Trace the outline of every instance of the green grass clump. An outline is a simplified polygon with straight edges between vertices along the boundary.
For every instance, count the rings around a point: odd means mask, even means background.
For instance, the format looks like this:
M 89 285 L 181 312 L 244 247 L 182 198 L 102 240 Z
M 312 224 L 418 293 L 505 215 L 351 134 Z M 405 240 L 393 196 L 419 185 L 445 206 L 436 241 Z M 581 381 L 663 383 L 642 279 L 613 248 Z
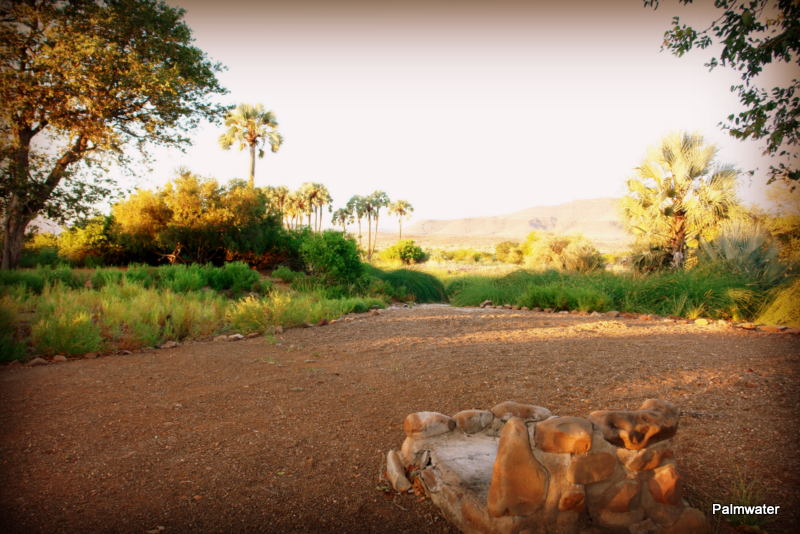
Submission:
M 796 327 L 800 327 L 800 278 L 794 278 L 791 282 L 777 288 L 772 299 L 758 317 L 758 321 L 767 324 L 791 326 Z
M 40 318 L 31 327 L 31 339 L 38 353 L 47 354 L 63 353 L 68 354 L 79 354 L 101 350 L 103 344 L 99 326 L 93 322 L 91 314 L 86 311 L 74 309 L 65 312 Z
M 742 276 L 725 272 L 715 273 L 697 270 L 690 270 L 639 276 L 604 272 L 580 274 L 551 271 L 539 272 L 519 271 L 503 276 L 465 276 L 451 279 L 446 287 L 451 303 L 458 306 L 475 306 L 488 299 L 497 304 L 513 304 L 521 306 L 588 311 L 605 311 L 614 309 L 625 312 L 654 314 L 694 318 L 702 315 L 717 318 L 752 319 L 767 298 L 768 293 Z
M 409 269 L 401 269 L 389 271 L 384 271 L 371 266 L 367 266 L 368 275 L 384 283 L 383 287 L 377 287 L 378 291 L 385 291 L 389 297 L 404 300 L 411 299 L 418 303 L 435 302 L 442 302 L 447 300 L 444 287 L 441 281 L 431 274 Z
M 16 330 L 15 325 L 17 317 L 10 297 L 3 297 L 0 301 L 0 361 L 10 361 L 23 358 L 25 355 L 25 346 L 16 339 Z

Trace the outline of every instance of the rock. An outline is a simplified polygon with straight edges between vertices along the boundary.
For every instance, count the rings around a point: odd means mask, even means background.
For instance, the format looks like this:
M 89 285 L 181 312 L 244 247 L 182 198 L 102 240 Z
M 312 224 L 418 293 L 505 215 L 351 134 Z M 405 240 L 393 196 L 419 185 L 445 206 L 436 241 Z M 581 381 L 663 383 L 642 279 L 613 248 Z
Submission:
M 632 471 L 642 471 L 654 469 L 660 465 L 665 460 L 673 457 L 673 452 L 670 446 L 669 439 L 652 445 L 644 449 L 634 451 L 622 448 L 617 449 L 617 456 L 620 462 L 628 469 Z
M 530 308 L 526 306 L 522 306 L 520 309 L 523 311 L 530 311 Z
M 603 494 L 601 501 L 601 507 L 615 513 L 624 513 L 631 511 L 631 503 L 638 493 L 642 483 L 637 479 L 625 479 L 609 487 Z
M 453 417 L 458 428 L 467 434 L 473 434 L 481 431 L 490 426 L 494 418 L 493 412 L 483 410 L 474 410 L 465 410 L 457 413 Z
M 678 411 L 670 402 L 651 400 L 646 401 L 638 411 L 600 411 L 592 412 L 589 416 L 589 420 L 600 428 L 605 439 L 614 445 L 621 446 L 631 450 L 639 450 L 645 448 L 649 443 L 658 441 L 672 437 L 677 430 L 678 418 Z
M 746 323 L 742 323 L 738 325 L 740 328 L 748 330 L 756 330 L 757 326 L 753 323 L 747 322 Z
M 53 363 L 54 362 L 66 362 L 67 360 L 67 358 L 65 356 L 61 355 L 57 355 L 52 358 Z
M 655 502 L 662 504 L 676 505 L 681 502 L 681 496 L 680 479 L 674 463 L 667 463 L 667 464 L 654 470 L 653 476 L 648 482 L 648 487 Z
M 538 307 L 534 307 L 533 310 L 535 312 L 542 312 L 542 308 Z
M 491 411 L 495 416 L 502 421 L 506 421 L 513 417 L 518 417 L 526 421 L 541 421 L 553 415 L 548 409 L 540 406 L 519 403 L 512 401 L 505 401 L 493 407 Z
M 314 325 L 310 323 L 304 323 L 300 325 L 303 328 L 310 328 L 314 327 Z
M 325 326 L 329 324 L 329 320 L 326 318 L 322 318 L 317 322 L 316 326 Z
M 118 352 L 120 353 L 118 354 L 123 355 L 129 355 L 133 354 L 132 351 L 128 350 L 122 350 Z
M 581 512 L 585 506 L 585 492 L 583 486 L 579 485 L 574 485 L 572 490 L 563 493 L 559 501 L 558 508 L 561 511 L 567 511 L 571 510 L 577 512 Z
M 26 365 L 31 367 L 35 366 L 39 366 L 48 365 L 48 361 L 42 358 L 38 357 L 28 361 Z
M 503 309 L 512 309 L 512 306 L 509 304 L 503 304 Z
M 710 530 L 706 517 L 702 512 L 694 508 L 687 507 L 683 511 L 678 520 L 670 526 L 663 529 L 660 534 L 708 534 Z
M 6 365 L 9 367 L 18 367 L 22 365 L 20 361 L 18 360 L 12 360 Z
M 602 314 L 597 311 L 593 311 L 588 315 L 591 317 L 595 317 L 602 316 L 600 315 Z
M 403 430 L 407 436 L 417 438 L 424 438 L 436 436 L 451 431 L 456 427 L 456 423 L 454 419 L 446 415 L 436 412 L 417 412 L 408 415 L 405 419 L 403 425 Z
M 227 340 L 230 341 L 239 341 L 245 338 L 243 335 L 239 333 L 235 333 L 228 336 L 227 335 Z
M 542 311 L 546 313 L 553 313 L 554 310 L 551 308 L 544 308 Z
M 709 325 L 709 320 L 705 318 L 699 318 L 694 321 L 694 324 L 701 326 L 705 326 Z
M 213 339 L 213 341 L 217 342 L 226 341 L 228 340 L 228 336 L 223 334 L 221 335 L 215 336 Z
M 607 311 L 605 315 L 609 317 L 616 318 L 620 317 L 621 313 L 620 312 L 616 310 L 611 310 L 613 311 Z
M 561 310 L 563 311 L 559 311 L 558 314 L 562 314 L 565 315 L 571 313 L 567 310 Z
M 160 345 L 159 348 L 164 349 L 174 348 L 179 346 L 179 343 L 173 340 L 170 340 Z
M 771 333 L 780 333 L 784 332 L 787 328 L 788 327 L 782 326 L 764 325 L 766 326 L 759 326 L 757 331 L 761 331 Z
M 612 454 L 605 452 L 587 454 L 574 456 L 568 470 L 568 477 L 571 482 L 579 484 L 590 484 L 608 479 L 613 473 L 617 464 L 616 458 Z
M 487 510 L 491 517 L 529 515 L 539 508 L 544 502 L 547 490 L 547 471 L 534 456 L 532 452 L 525 423 L 521 418 L 511 417 L 501 432 L 487 499 Z
M 93 359 L 98 357 L 98 353 L 96 352 L 88 352 L 90 353 L 85 353 L 83 356 L 84 359 Z
M 522 308 L 521 307 L 517 305 L 513 305 L 512 308 L 512 310 L 518 311 Z
M 261 334 L 258 332 L 250 332 L 252 333 L 248 333 L 245 337 L 247 339 L 251 339 L 259 337 Z
M 580 454 L 586 453 L 591 448 L 592 440 L 592 425 L 588 420 L 577 417 L 553 417 L 536 424 L 535 441 L 537 447 L 546 452 Z
M 412 486 L 405 474 L 405 471 L 399 456 L 395 450 L 390 450 L 387 455 L 387 477 L 395 490 L 399 492 L 407 491 Z
M 284 328 L 280 325 L 276 325 L 273 329 L 274 334 L 281 334 L 284 332 Z
M 485 307 L 490 306 L 493 304 L 492 301 L 487 299 L 480 303 L 480 308 L 487 308 Z

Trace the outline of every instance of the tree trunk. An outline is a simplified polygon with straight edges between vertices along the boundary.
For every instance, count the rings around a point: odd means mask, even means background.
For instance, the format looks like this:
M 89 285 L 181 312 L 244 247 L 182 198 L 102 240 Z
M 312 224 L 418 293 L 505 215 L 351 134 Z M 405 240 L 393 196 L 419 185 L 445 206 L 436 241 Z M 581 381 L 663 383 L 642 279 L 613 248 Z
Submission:
M 251 189 L 254 188 L 255 160 L 256 162 L 256 147 L 255 143 L 250 145 L 250 165 L 249 182 L 249 186 Z
M 33 214 L 26 213 L 21 210 L 19 205 L 19 201 L 16 196 L 12 196 L 6 211 L 3 222 L 3 229 L 5 237 L 3 244 L 2 259 L 0 263 L 0 268 L 5 269 L 11 269 L 17 267 L 23 246 L 26 228 L 33 218 Z
M 673 235 L 671 244 L 672 260 L 673 268 L 677 269 L 682 268 L 685 260 L 686 225 L 685 215 L 679 212 L 674 219 L 673 226 Z
M 372 247 L 372 251 L 371 254 L 374 253 L 374 252 L 376 245 L 378 234 L 378 232 L 379 212 L 376 211 L 375 220 L 375 230 Z
M 400 217 L 398 221 L 399 223 L 399 240 L 402 240 L 402 217 Z
M 359 247 L 363 248 L 362 229 L 361 223 L 362 219 L 360 217 L 357 219 L 358 229 L 358 239 Z
M 372 221 L 371 214 L 367 213 L 368 231 L 368 240 L 367 255 L 370 260 L 371 258 L 372 252 L 371 248 L 372 238 Z

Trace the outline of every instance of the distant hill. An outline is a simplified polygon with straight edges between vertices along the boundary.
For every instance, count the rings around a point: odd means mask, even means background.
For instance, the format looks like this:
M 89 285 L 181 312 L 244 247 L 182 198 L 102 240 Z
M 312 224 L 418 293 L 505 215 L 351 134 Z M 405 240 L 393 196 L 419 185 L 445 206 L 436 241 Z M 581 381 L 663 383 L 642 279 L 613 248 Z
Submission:
M 406 230 L 409 236 L 495 237 L 499 241 L 506 239 L 520 240 L 533 231 L 553 232 L 559 234 L 573 234 L 580 233 L 595 243 L 598 248 L 609 251 L 625 248 L 631 240 L 630 235 L 625 231 L 620 217 L 619 206 L 620 199 L 610 198 L 597 198 L 599 199 L 578 200 L 559 205 L 534 207 L 506 215 L 446 220 L 424 220 L 414 224 Z

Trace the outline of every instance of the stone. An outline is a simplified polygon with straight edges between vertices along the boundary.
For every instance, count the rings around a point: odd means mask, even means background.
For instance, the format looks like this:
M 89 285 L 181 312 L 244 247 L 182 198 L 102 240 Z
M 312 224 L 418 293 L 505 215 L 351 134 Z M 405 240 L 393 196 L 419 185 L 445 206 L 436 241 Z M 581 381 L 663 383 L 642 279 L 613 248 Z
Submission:
M 513 305 L 512 308 L 512 310 L 518 311 L 522 308 L 521 307 L 517 305 Z
M 502 421 L 506 421 L 513 417 L 518 417 L 526 421 L 541 421 L 553 415 L 548 409 L 543 407 L 529 404 L 524 404 L 512 401 L 505 401 L 493 407 L 491 411 L 495 416 Z
M 490 306 L 493 304 L 492 301 L 487 299 L 480 303 L 480 308 L 487 308 L 485 307 Z
M 524 420 L 518 417 L 511 417 L 501 432 L 487 499 L 487 510 L 491 517 L 528 515 L 534 512 L 543 504 L 547 492 L 548 472 L 533 455 L 528 436 L 528 432 Z
M 611 454 L 607 452 L 601 452 L 584 455 L 578 455 L 574 456 L 568 470 L 568 477 L 571 482 L 579 484 L 590 484 L 611 478 L 617 465 L 616 458 Z
M 686 507 L 677 521 L 671 525 L 663 529 L 660 534 L 707 534 L 711 531 L 705 515 L 701 511 L 694 508 Z
M 173 340 L 169 340 L 159 346 L 159 348 L 164 349 L 174 348 L 180 345 L 179 344 L 179 343 Z
M 581 512 L 585 507 L 585 492 L 582 485 L 574 485 L 572 490 L 563 493 L 559 500 L 558 509 L 561 511 L 570 511 Z
M 530 308 L 526 306 L 522 306 L 520 309 L 522 310 L 520 311 L 530 311 Z
M 83 356 L 84 359 L 93 359 L 98 357 L 98 353 L 96 352 L 88 352 L 90 353 L 85 353 Z
M 132 351 L 126 349 L 124 350 L 119 351 L 120 356 L 121 355 L 129 355 L 133 354 Z
M 394 450 L 390 450 L 387 455 L 387 468 L 386 473 L 389 481 L 394 489 L 399 492 L 404 492 L 411 488 L 411 484 L 406 476 L 405 471 L 397 451 Z
M 542 308 L 538 307 L 534 307 L 532 311 L 537 312 L 542 312 Z
M 601 499 L 601 507 L 615 513 L 624 513 L 630 511 L 632 502 L 638 494 L 642 484 L 638 479 L 625 479 L 609 487 L 604 493 Z
M 650 321 L 654 320 L 654 316 L 651 314 L 640 314 L 638 317 L 638 319 L 646 321 Z
M 620 317 L 621 313 L 620 312 L 616 310 L 611 310 L 613 311 L 607 311 L 605 315 L 612 318 L 616 318 Z
M 277 325 L 273 327 L 274 334 L 281 334 L 284 332 L 284 328 L 280 325 Z
M 26 365 L 31 367 L 35 366 L 39 366 L 48 365 L 48 361 L 42 358 L 38 357 L 28 361 Z
M 408 415 L 405 419 L 403 425 L 403 430 L 407 436 L 416 438 L 431 437 L 451 431 L 456 427 L 456 423 L 454 419 L 446 415 L 436 412 L 417 412 Z
M 473 434 L 481 431 L 490 426 L 495 416 L 490 411 L 473 409 L 474 410 L 465 410 L 457 413 L 453 417 L 456 423 L 457 428 L 467 434 Z
M 239 341 L 245 338 L 243 335 L 239 333 L 235 333 L 228 336 L 227 335 L 227 340 L 230 341 Z
M 54 362 L 66 362 L 67 360 L 67 358 L 65 356 L 61 355 L 57 355 L 52 358 L 53 363 Z
M 658 468 L 653 471 L 653 476 L 648 482 L 648 487 L 655 502 L 662 504 L 676 505 L 681 502 L 681 494 L 680 479 L 674 463 L 668 463 L 663 466 Z
M 694 324 L 701 326 L 705 326 L 709 325 L 709 320 L 704 318 L 699 318 L 694 321 Z
M 758 327 L 758 331 L 768 332 L 769 333 L 781 333 L 787 329 L 787 327 L 783 326 L 764 325 L 766 326 L 760 326 Z
M 666 440 L 637 451 L 634 451 L 623 448 L 619 448 L 615 451 L 619 460 L 627 469 L 633 471 L 642 471 L 651 470 L 659 466 L 665 460 L 673 457 L 673 451 L 670 447 L 670 441 Z
M 317 322 L 316 326 L 325 326 L 329 324 L 329 320 L 326 318 L 322 318 Z
M 223 334 L 221 335 L 215 336 L 212 340 L 216 342 L 227 341 L 228 337 L 228 336 Z
M 554 310 L 551 308 L 544 308 L 542 311 L 546 313 L 553 313 Z
M 245 337 L 247 339 L 251 339 L 259 337 L 261 334 L 258 332 L 250 332 L 252 333 L 248 333 Z
M 615 445 L 624 447 L 631 450 L 639 450 L 647 447 L 649 443 L 671 438 L 677 430 L 678 420 L 678 411 L 671 403 L 651 399 L 644 402 L 639 410 L 633 411 L 594 411 L 589 416 L 589 420 L 600 428 L 605 439 Z
M 536 424 L 535 443 L 538 448 L 546 452 L 580 454 L 586 453 L 591 448 L 592 440 L 592 425 L 588 420 L 577 417 L 553 417 Z
M 740 328 L 748 330 L 756 330 L 757 326 L 753 323 L 747 322 L 746 323 L 742 323 L 738 325 Z

